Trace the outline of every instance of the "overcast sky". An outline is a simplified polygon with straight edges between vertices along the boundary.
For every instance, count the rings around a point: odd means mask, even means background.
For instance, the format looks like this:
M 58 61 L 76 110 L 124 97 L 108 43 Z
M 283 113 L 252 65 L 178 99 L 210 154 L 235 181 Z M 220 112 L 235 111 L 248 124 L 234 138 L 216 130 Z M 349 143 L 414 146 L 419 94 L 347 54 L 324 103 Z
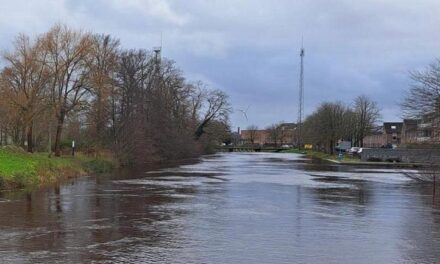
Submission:
M 14 36 L 21 32 L 33 35 L 46 31 L 55 23 L 62 22 L 75 28 L 110 34 L 120 39 L 124 48 L 149 48 L 160 45 L 160 35 L 163 34 L 163 55 L 174 60 L 190 80 L 202 80 L 211 87 L 223 89 L 229 94 L 234 112 L 231 116 L 233 129 L 255 124 L 261 127 L 280 121 L 291 122 L 297 120 L 297 108 L 301 39 L 303 35 L 305 51 L 305 109 L 306 115 L 312 112 L 320 102 L 339 100 L 349 104 L 357 95 L 364 94 L 377 101 L 381 109 L 384 121 L 396 121 L 400 119 L 399 103 L 410 82 L 408 75 L 409 70 L 421 69 L 438 57 L 440 25 L 440 0 L 361 0 L 311 0 L 307 1 L 277 0 L 266 1 L 250 0 L 40 0 L 0 0 L 0 49 L 9 49 Z M 249 105 L 248 122 L 238 109 L 246 109 Z

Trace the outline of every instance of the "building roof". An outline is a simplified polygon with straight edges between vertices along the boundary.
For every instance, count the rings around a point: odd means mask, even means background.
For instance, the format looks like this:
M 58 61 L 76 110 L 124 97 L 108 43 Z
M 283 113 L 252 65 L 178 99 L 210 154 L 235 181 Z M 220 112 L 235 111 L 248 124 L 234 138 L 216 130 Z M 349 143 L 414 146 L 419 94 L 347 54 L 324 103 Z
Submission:
M 418 126 L 418 124 L 422 121 L 419 119 L 404 119 L 403 122 L 404 130 L 406 131 L 417 130 Z
M 404 125 L 416 125 L 422 120 L 418 119 L 404 119 L 403 121 Z
M 372 128 L 371 131 L 371 135 L 379 135 L 384 133 L 384 127 L 382 126 L 376 126 Z
M 298 126 L 297 125 L 296 123 L 282 123 L 278 126 L 281 127 L 285 129 L 294 129 Z

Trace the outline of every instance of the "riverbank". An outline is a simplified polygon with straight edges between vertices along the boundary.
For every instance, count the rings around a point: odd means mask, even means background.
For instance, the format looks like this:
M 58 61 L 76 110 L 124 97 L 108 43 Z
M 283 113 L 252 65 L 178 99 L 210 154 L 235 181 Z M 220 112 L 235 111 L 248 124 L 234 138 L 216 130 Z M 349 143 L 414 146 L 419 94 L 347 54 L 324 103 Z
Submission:
M 48 158 L 48 153 L 27 153 L 20 148 L 8 146 L 0 149 L 0 189 L 16 189 L 48 184 L 65 179 L 95 173 L 107 172 L 112 170 L 114 166 L 112 159 L 102 158 L 95 158 L 89 157 L 79 154 L 74 157 L 69 156 Z
M 352 156 L 347 155 L 343 155 L 342 159 L 338 159 L 338 155 L 336 154 L 330 154 L 322 152 L 310 150 L 289 149 L 286 150 L 281 152 L 285 153 L 289 153 L 302 154 L 312 158 L 314 158 L 331 161 L 332 162 L 354 162 L 361 161 L 357 158 Z
M 289 149 L 282 152 L 286 153 L 302 154 L 307 156 L 313 158 L 324 160 L 333 163 L 342 165 L 363 166 L 381 166 L 385 167 L 406 168 L 419 168 L 429 166 L 421 163 L 413 163 L 395 162 L 361 161 L 360 159 L 347 154 L 343 154 L 342 158 L 338 158 L 338 154 L 330 154 L 322 152 L 310 150 Z

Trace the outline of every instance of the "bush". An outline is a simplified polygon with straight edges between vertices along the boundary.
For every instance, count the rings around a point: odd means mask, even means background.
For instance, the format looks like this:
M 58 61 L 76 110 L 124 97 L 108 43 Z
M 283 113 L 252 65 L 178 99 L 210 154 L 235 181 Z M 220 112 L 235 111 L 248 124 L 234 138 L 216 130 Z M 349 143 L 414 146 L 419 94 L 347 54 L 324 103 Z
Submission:
M 9 145 L 1 147 L 1 151 L 2 150 L 12 153 L 23 154 L 27 153 L 24 149 L 18 146 L 12 145 Z
M 87 169 L 91 170 L 92 172 L 99 173 L 104 173 L 111 172 L 113 169 L 113 163 L 110 161 L 104 160 L 100 160 L 97 159 L 89 161 L 86 164 Z

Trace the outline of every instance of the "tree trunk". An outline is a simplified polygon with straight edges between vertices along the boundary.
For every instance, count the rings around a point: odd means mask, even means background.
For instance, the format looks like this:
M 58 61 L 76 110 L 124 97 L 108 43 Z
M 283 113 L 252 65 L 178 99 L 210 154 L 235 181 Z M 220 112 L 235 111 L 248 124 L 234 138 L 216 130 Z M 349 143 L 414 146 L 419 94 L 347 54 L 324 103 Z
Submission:
M 61 136 L 64 120 L 64 114 L 61 114 L 59 118 L 58 119 L 56 132 L 55 143 L 55 150 L 54 150 L 56 158 L 61 156 L 61 146 L 60 148 L 61 140 Z
M 48 133 L 48 151 L 50 157 L 52 153 L 52 126 L 51 122 L 49 122 Z
M 32 153 L 33 153 L 33 122 L 30 122 L 30 123 L 27 133 L 27 152 Z
M 8 130 L 9 129 L 5 128 L 3 130 L 3 144 L 6 145 L 8 144 Z
M 99 90 L 97 95 L 97 99 L 95 122 L 96 120 L 96 127 L 95 131 L 96 135 L 95 136 L 97 140 L 99 145 L 101 145 L 101 135 L 103 130 L 104 124 L 103 125 L 104 119 L 102 116 L 103 111 L 102 107 L 103 101 L 101 91 Z
M 206 119 L 208 120 L 204 120 L 198 127 L 195 133 L 195 139 L 198 140 L 199 140 L 201 136 L 205 133 L 204 129 L 207 124 L 209 123 L 210 119 Z
M 333 140 L 330 140 L 329 151 L 332 156 L 334 153 Z
M 26 126 L 24 125 L 22 125 L 20 129 L 20 144 L 23 149 L 25 149 L 26 145 Z

